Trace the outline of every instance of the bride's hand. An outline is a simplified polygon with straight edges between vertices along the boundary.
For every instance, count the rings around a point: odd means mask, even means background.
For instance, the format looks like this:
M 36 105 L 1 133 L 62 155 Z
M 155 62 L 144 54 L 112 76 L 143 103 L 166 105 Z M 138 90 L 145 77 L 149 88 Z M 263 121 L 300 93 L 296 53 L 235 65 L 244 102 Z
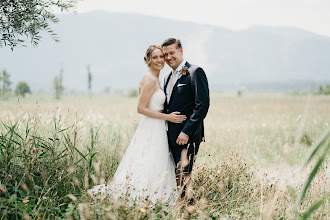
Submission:
M 169 116 L 168 122 L 169 121 L 173 123 L 181 123 L 186 120 L 187 117 L 184 115 L 180 115 L 179 116 L 180 112 L 173 112 L 167 116 Z

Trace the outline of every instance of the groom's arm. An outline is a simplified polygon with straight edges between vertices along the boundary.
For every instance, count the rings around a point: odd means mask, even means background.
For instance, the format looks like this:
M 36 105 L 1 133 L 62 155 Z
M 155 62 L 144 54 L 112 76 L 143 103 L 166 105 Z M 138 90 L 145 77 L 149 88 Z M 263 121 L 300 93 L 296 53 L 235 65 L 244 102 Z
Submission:
M 195 72 L 191 74 L 192 88 L 193 92 L 195 95 L 195 107 L 191 116 L 187 121 L 183 129 L 182 130 L 183 133 L 187 135 L 191 138 L 194 136 L 198 128 L 198 127 L 203 120 L 205 118 L 209 108 L 210 103 L 209 92 L 208 83 L 206 75 L 202 68 L 198 67 Z

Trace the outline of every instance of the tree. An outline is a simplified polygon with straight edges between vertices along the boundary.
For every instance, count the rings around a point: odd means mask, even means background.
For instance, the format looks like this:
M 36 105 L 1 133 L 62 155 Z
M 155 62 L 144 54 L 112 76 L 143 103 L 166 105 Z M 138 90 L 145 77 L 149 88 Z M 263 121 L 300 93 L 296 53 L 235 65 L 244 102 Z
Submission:
M 89 94 L 91 94 L 92 84 L 92 76 L 90 68 L 90 65 L 87 66 L 88 78 L 88 86 Z
M 330 95 L 330 84 L 327 84 L 323 86 L 321 84 L 318 88 L 318 92 L 317 90 L 316 94 L 323 95 Z
M 127 92 L 128 97 L 137 97 L 138 95 L 138 90 L 134 88 L 130 88 L 132 89 L 129 89 L 128 94 Z
M 60 75 L 59 76 L 55 76 L 53 80 L 53 87 L 55 92 L 55 96 L 57 100 L 62 96 L 64 89 L 62 81 L 63 73 L 63 68 L 61 68 L 60 73 Z
M 0 0 L 0 47 L 5 46 L 9 46 L 12 50 L 19 45 L 26 46 L 23 44 L 25 40 L 30 40 L 33 46 L 37 46 L 41 38 L 40 33 L 42 31 L 49 33 L 52 38 L 57 42 L 59 41 L 56 34 L 49 26 L 49 23 L 56 23 L 60 20 L 54 15 L 54 9 L 58 9 L 61 11 L 70 11 L 76 5 L 76 0 L 4 0 Z
M 30 88 L 29 87 L 27 83 L 23 81 L 20 81 L 16 86 L 15 90 L 15 94 L 18 96 L 20 96 L 24 97 L 25 95 L 25 94 L 29 93 L 31 94 Z
M 63 66 L 60 70 L 59 81 L 60 86 L 61 84 L 61 89 L 59 91 L 60 96 L 64 95 L 63 94 L 64 89 L 63 84 Z
M 318 93 L 319 94 L 323 94 L 323 86 L 321 84 L 318 88 L 317 94 Z
M 8 97 L 6 95 L 9 90 L 10 92 L 10 87 L 11 83 L 10 79 L 9 81 L 10 75 L 6 70 L 3 70 L 0 75 L 0 82 L 2 82 L 1 89 L 1 96 L 4 98 Z

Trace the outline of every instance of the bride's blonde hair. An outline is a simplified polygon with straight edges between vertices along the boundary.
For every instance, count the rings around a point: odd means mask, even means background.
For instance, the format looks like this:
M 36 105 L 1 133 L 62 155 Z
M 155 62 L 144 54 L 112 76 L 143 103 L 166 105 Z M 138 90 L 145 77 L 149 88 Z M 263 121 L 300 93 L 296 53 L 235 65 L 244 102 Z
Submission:
M 162 48 L 160 46 L 156 45 L 150 45 L 146 51 L 144 58 L 144 61 L 147 66 L 150 66 L 151 56 L 152 51 L 156 49 L 160 49 L 162 52 Z

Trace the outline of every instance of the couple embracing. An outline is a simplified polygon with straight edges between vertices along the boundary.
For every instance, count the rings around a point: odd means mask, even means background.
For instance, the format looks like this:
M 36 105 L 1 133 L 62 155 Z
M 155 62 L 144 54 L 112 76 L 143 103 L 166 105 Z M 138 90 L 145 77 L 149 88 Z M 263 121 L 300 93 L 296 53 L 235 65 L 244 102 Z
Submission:
M 133 199 L 149 199 L 153 202 L 166 202 L 173 203 L 179 193 L 179 198 L 185 198 L 186 188 L 200 144 L 204 139 L 204 127 L 203 122 L 209 107 L 209 93 L 208 82 L 205 73 L 201 67 L 191 64 L 184 60 L 182 45 L 180 39 L 169 38 L 164 41 L 161 46 L 152 45 L 147 49 L 144 60 L 149 69 L 140 82 L 139 89 L 138 113 L 142 114 L 143 116 L 110 184 L 106 185 L 102 184 L 94 187 L 87 192 L 92 196 L 96 196 L 100 193 L 104 193 L 128 195 Z M 166 62 L 173 70 L 165 77 L 163 90 L 160 85 L 159 75 Z

